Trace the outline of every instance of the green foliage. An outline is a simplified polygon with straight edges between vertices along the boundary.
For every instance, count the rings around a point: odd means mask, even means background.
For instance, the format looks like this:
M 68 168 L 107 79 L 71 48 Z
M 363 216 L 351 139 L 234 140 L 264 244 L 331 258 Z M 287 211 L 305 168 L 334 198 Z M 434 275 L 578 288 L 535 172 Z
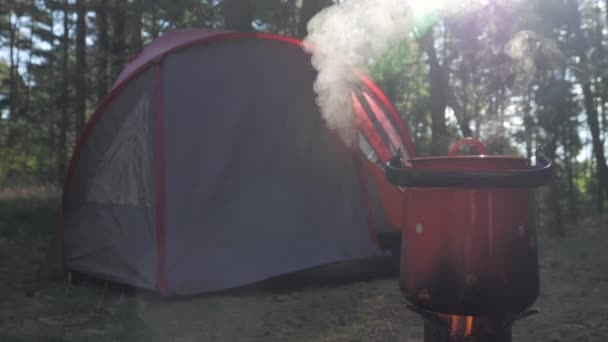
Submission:
M 429 155 L 431 143 L 430 136 L 431 131 L 430 112 L 430 96 L 427 76 L 428 68 L 425 64 L 422 54 L 413 36 L 407 36 L 390 43 L 391 48 L 376 60 L 370 61 L 367 72 L 392 101 L 412 135 L 417 152 L 422 155 Z
M 492 153 L 530 155 L 537 144 L 542 144 L 558 162 L 559 171 L 556 180 L 562 207 L 570 207 L 577 202 L 582 209 L 599 200 L 596 160 L 589 152 L 591 146 L 581 85 L 588 82 L 598 111 L 601 139 L 608 137 L 608 116 L 605 109 L 608 102 L 607 8 L 601 2 L 584 0 L 532 0 L 515 7 L 492 1 L 476 10 L 445 17 L 435 16 L 416 28 L 409 36 L 395 37 L 386 53 L 369 60 L 366 70 L 397 107 L 414 141 L 418 155 L 431 155 L 432 142 L 431 105 L 439 99 L 431 90 L 428 42 L 433 45 L 445 82 L 446 122 L 449 142 L 467 134 L 482 139 Z M 62 130 L 66 132 L 66 154 L 72 149 L 76 137 L 74 116 L 76 40 L 75 1 L 53 0 L 19 0 L 0 5 L 0 47 L 3 51 L 14 50 L 12 68 L 9 59 L 0 60 L 0 150 L 0 185 L 59 182 L 61 160 L 69 156 L 60 154 Z M 85 81 L 88 117 L 128 57 L 139 49 L 138 38 L 144 45 L 168 30 L 184 28 L 223 28 L 222 0 L 87 0 L 87 63 Z M 311 0 L 261 0 L 252 2 L 253 26 L 258 29 L 296 37 L 303 4 Z M 517 43 L 527 48 L 514 52 L 505 47 L 522 30 L 535 33 Z M 64 47 L 68 48 L 68 74 L 63 76 L 62 67 Z M 101 27 L 98 16 L 103 9 L 107 15 L 106 27 Z M 62 25 L 67 13 L 68 39 L 64 41 Z M 61 122 L 61 114 L 65 108 L 69 116 L 67 122 Z M 63 87 L 67 87 L 68 102 L 61 98 Z M 549 53 L 554 46 L 559 47 L 559 55 Z M 102 45 L 103 32 L 107 35 L 107 46 Z M 125 14 L 117 19 L 116 13 Z

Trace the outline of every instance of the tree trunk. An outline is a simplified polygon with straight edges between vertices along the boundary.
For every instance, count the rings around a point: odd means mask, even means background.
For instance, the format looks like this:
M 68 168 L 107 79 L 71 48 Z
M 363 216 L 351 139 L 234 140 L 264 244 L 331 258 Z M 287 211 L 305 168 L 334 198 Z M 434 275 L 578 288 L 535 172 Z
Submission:
M 76 3 L 77 18 L 76 39 L 76 66 L 75 85 L 76 89 L 75 98 L 75 133 L 78 135 L 82 130 L 84 128 L 86 111 L 86 98 L 87 94 L 86 87 L 86 80 L 85 76 L 86 72 L 86 20 L 87 10 L 85 0 L 77 0 Z
M 297 13 L 298 15 L 296 4 L 296 0 L 286 0 L 285 9 L 286 12 L 289 19 L 288 22 L 287 29 L 289 36 L 294 36 L 294 37 L 298 35 L 298 18 Z
M 320 11 L 331 4 L 331 1 L 323 0 L 303 0 L 300 11 L 300 15 L 298 23 L 298 37 L 302 39 L 308 35 L 307 26 L 309 21 Z
M 469 116 L 467 110 L 468 103 L 461 105 L 453 91 L 446 86 L 445 88 L 447 98 L 446 102 L 454 112 L 456 118 L 461 132 L 464 137 L 472 137 L 472 131 L 470 125 L 470 121 Z
M 19 71 L 19 67 L 21 64 L 21 56 L 20 41 L 19 36 L 16 41 L 16 45 L 14 69 L 14 109 L 13 107 L 15 118 L 16 119 L 20 116 L 21 112 L 21 98 L 22 84 L 23 80 Z M 20 36 L 21 28 L 18 22 L 16 25 L 16 34 Z
M 131 49 L 132 53 L 136 53 L 142 49 L 143 47 L 142 33 L 143 27 L 143 5 L 142 0 L 134 0 L 132 6 L 131 4 L 132 14 L 133 30 L 131 35 L 130 44 Z
M 37 133 L 40 137 L 40 131 L 36 132 L 32 127 L 32 122 L 31 118 L 34 116 L 30 112 L 31 99 L 32 91 L 32 69 L 33 51 L 34 47 L 33 45 L 34 29 L 36 24 L 35 19 L 31 19 L 29 24 L 29 28 L 28 45 L 29 51 L 28 58 L 26 64 L 25 100 L 23 112 L 27 119 L 27 130 L 28 140 Z M 32 12 L 32 17 L 34 16 L 34 12 L 36 8 L 35 0 L 30 0 L 28 11 Z M 34 148 L 33 144 L 29 144 L 30 151 L 27 152 L 30 153 L 31 149 Z
M 56 165 L 58 165 L 57 159 L 57 137 L 56 127 L 57 129 L 56 115 L 58 106 L 57 105 L 58 102 L 56 98 L 57 93 L 55 89 L 47 89 L 50 96 L 49 100 L 45 102 L 46 107 L 44 113 L 45 116 L 44 121 L 48 134 L 45 139 L 46 145 L 40 158 L 41 162 L 41 165 L 47 165 L 45 175 L 45 181 L 50 184 L 57 183 L 57 174 Z M 48 60 L 48 71 L 51 79 L 55 79 L 57 74 L 57 59 L 56 54 L 52 54 Z M 55 10 L 50 9 L 48 15 L 48 19 L 51 28 L 56 26 Z M 52 51 L 58 51 L 55 40 L 54 38 L 46 42 L 50 45 Z
M 604 146 L 600 136 L 600 132 L 597 108 L 595 105 L 595 98 L 592 90 L 590 77 L 582 76 L 580 82 L 582 86 L 587 123 L 591 132 L 593 150 L 596 161 L 596 176 L 598 180 L 597 199 L 598 212 L 603 212 L 603 206 L 604 194 L 608 195 L 608 169 L 604 152 Z M 568 3 L 574 16 L 572 29 L 574 29 L 576 45 L 576 52 L 582 65 L 588 64 L 587 51 L 588 43 L 581 27 L 582 23 L 578 6 L 578 1 L 570 0 Z
M 608 11 L 605 12 L 606 20 L 606 24 L 608 27 Z M 605 5 L 607 9 L 608 7 L 608 0 L 605 0 Z
M 8 12 L 9 43 L 9 117 L 12 118 L 15 113 L 16 85 L 15 66 L 14 53 L 15 55 L 16 35 L 15 28 L 13 25 L 13 12 L 12 10 Z
M 224 17 L 224 25 L 225 29 L 243 32 L 253 31 L 252 23 L 254 18 L 254 4 L 253 0 L 224 0 L 222 4 L 222 10 Z
M 447 78 L 444 71 L 444 67 L 439 63 L 435 46 L 435 40 L 433 35 L 434 30 L 430 29 L 422 38 L 422 44 L 427 57 L 430 70 L 429 73 L 431 110 L 432 132 L 432 155 L 445 155 L 447 152 L 448 142 L 447 127 L 445 117 L 445 113 L 447 105 L 446 98 L 447 82 Z
M 110 73 L 112 82 L 114 81 L 122 70 L 125 64 L 127 52 L 126 33 L 125 27 L 126 23 L 126 5 L 124 0 L 114 0 L 112 8 L 112 13 L 111 17 L 113 30 L 112 34 L 111 49 L 111 63 L 110 65 L 111 69 Z
M 574 175 L 572 161 L 572 157 L 569 148 L 566 144 L 570 142 L 569 138 L 564 145 L 565 154 L 564 158 L 566 169 L 568 184 L 568 202 L 570 217 L 574 223 L 578 222 L 579 216 L 577 196 L 577 192 L 574 183 Z
M 606 104 L 608 101 L 608 77 L 604 76 L 601 81 L 602 85 L 601 96 L 600 94 L 601 102 L 601 127 L 600 132 L 602 133 L 600 137 L 601 141 L 606 141 L 608 138 L 608 114 L 606 110 Z
M 29 116 L 32 114 L 30 113 L 32 82 L 32 62 L 34 53 L 33 50 L 34 48 L 33 45 L 34 29 L 35 23 L 33 19 L 30 23 L 30 31 L 28 39 L 28 46 L 30 50 L 29 52 L 27 64 L 26 94 L 25 104 L 24 107 L 24 111 L 25 115 Z M 36 7 L 35 0 L 31 0 L 30 9 L 33 13 Z
M 9 108 L 9 123 L 16 120 L 18 116 L 19 106 L 19 86 L 20 76 L 18 71 L 19 59 L 18 39 L 19 27 L 19 17 L 12 9 L 8 11 L 9 46 L 9 92 L 8 96 Z M 15 133 L 10 126 L 7 133 L 7 145 L 12 146 L 16 138 Z
M 587 122 L 589 126 L 591 133 L 593 149 L 596 161 L 596 174 L 598 181 L 598 212 L 603 213 L 603 206 L 604 194 L 608 194 L 608 166 L 606 165 L 606 161 L 603 143 L 600 138 L 598 115 L 595 105 L 594 97 L 592 92 L 590 83 L 586 83 L 582 86 L 583 91 Z
M 69 91 L 69 77 L 68 73 L 69 53 L 69 0 L 64 0 L 63 17 L 63 30 L 62 46 L 63 50 L 62 69 L 62 77 L 61 116 L 59 130 L 59 139 L 57 149 L 57 179 L 59 185 L 63 183 L 67 162 L 67 131 L 69 122 L 68 117 Z
M 596 95 L 599 99 L 599 109 L 600 139 L 604 142 L 606 138 L 605 133 L 606 127 L 605 125 L 606 121 L 605 105 L 606 99 L 606 89 L 607 79 L 601 72 L 595 80 L 594 87 Z M 596 54 L 598 59 L 602 61 L 606 60 L 606 51 L 603 43 L 604 39 L 604 24 L 602 18 L 602 0 L 596 0 L 595 7 L 596 12 L 595 17 L 595 43 L 594 48 L 597 50 L 593 53 Z M 608 196 L 608 188 L 605 190 L 607 191 L 606 195 Z
M 570 218 L 572 222 L 577 223 L 579 219 L 578 194 L 577 188 L 575 184 L 575 180 L 577 177 L 575 170 L 576 164 L 576 155 L 573 155 L 573 151 L 572 147 L 578 136 L 577 128 L 572 125 L 567 125 L 562 129 L 563 138 L 564 158 L 566 169 L 566 173 L 568 185 L 568 203 Z M 562 78 L 565 79 L 565 69 L 562 74 Z
M 156 5 L 156 1 L 152 4 L 151 23 L 151 36 L 152 40 L 156 39 L 159 35 L 158 18 L 158 9 Z
M 96 47 L 97 47 L 96 66 L 96 85 L 97 101 L 100 103 L 105 96 L 108 89 L 108 62 L 109 46 L 108 23 L 107 13 L 108 1 L 106 0 L 99 0 L 96 10 L 97 38 Z
M 550 182 L 550 199 L 552 215 L 554 220 L 554 228 L 557 235 L 561 237 L 565 235 L 564 229 L 564 225 L 562 209 L 559 201 L 560 195 L 559 186 L 557 177 L 553 176 Z M 552 138 L 547 147 L 546 154 L 551 160 L 555 160 L 557 147 L 555 139 L 556 138 Z
M 526 92 L 523 97 L 524 105 L 523 117 L 524 127 L 524 137 L 526 149 L 526 155 L 529 160 L 533 156 L 533 138 L 532 127 L 534 127 L 533 119 L 531 113 L 531 86 L 528 86 Z

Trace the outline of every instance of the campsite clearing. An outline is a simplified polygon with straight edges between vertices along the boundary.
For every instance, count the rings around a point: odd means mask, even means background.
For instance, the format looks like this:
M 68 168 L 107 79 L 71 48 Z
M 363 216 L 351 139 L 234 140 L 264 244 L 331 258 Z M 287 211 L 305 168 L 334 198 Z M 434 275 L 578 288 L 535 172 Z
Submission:
M 422 331 L 420 318 L 406 309 L 395 278 L 354 280 L 350 279 L 331 284 L 298 286 L 295 281 L 268 284 L 235 293 L 174 299 L 162 299 L 152 294 L 138 292 L 129 294 L 117 289 L 89 286 L 66 288 L 56 270 L 44 269 L 42 282 L 33 279 L 38 263 L 44 258 L 49 236 L 31 233 L 54 222 L 57 200 L 0 201 L 0 291 L 0 341 L 22 342 L 29 341 L 175 341 L 390 341 L 421 342 Z M 540 246 L 542 286 L 541 295 L 536 306 L 541 312 L 518 323 L 513 331 L 517 342 L 560 341 L 586 341 L 599 342 L 608 340 L 608 260 L 607 218 L 588 220 L 571 229 L 565 239 L 542 237 Z

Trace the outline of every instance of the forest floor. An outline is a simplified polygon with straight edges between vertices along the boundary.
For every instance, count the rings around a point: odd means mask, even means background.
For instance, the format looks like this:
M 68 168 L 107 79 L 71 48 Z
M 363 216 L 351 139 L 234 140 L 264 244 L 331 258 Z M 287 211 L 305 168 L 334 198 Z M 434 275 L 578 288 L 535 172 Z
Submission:
M 50 236 L 57 220 L 58 201 L 56 197 L 25 193 L 0 196 L 0 341 L 164 341 L 395 341 L 422 342 L 422 322 L 418 316 L 407 310 L 399 290 L 396 277 L 345 279 L 313 285 L 288 284 L 282 288 L 275 286 L 259 286 L 243 291 L 178 299 L 162 299 L 150 293 L 125 291 L 97 286 L 81 286 L 67 287 L 56 269 L 44 269 L 42 280 L 35 280 L 36 270 L 45 258 Z M 567 231 L 567 237 L 559 239 L 540 234 L 541 296 L 534 306 L 541 312 L 517 323 L 514 329 L 514 342 L 608 341 L 608 218 L 587 218 Z

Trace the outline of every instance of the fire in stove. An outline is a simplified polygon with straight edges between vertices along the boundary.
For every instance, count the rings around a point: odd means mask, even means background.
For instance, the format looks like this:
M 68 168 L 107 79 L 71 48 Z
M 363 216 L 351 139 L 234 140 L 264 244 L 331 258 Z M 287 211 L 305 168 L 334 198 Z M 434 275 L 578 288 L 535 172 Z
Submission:
M 472 332 L 474 319 L 473 316 L 461 316 L 449 315 L 445 318 L 450 321 L 450 336 L 455 337 L 466 337 L 471 336 Z
M 437 313 L 423 309 L 414 305 L 408 305 L 409 309 L 419 314 L 424 319 L 424 342 L 512 342 L 512 328 L 515 322 L 536 313 L 536 310 L 527 310 L 516 315 L 500 317 L 479 317 L 450 315 Z

